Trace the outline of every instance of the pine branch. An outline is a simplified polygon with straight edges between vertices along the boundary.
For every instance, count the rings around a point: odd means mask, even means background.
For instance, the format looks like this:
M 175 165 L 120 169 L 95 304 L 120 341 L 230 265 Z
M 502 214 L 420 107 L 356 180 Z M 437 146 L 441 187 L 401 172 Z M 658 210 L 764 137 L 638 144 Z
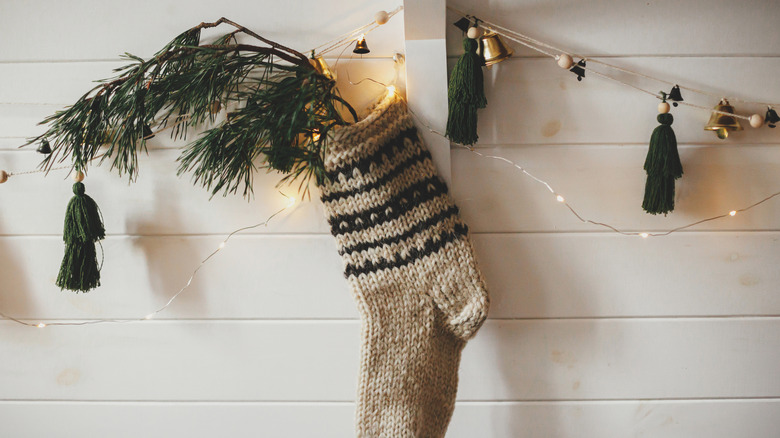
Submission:
M 103 81 L 70 106 L 46 118 L 41 124 L 49 124 L 48 130 L 40 136 L 29 139 L 26 145 L 48 140 L 54 151 L 43 160 L 41 167 L 46 169 L 70 159 L 74 169 L 85 172 L 104 144 L 107 148 L 99 162 L 108 161 L 120 175 L 127 174 L 132 182 L 137 175 L 138 151 L 146 152 L 146 140 L 151 137 L 151 127 L 170 128 L 172 138 L 186 138 L 188 130 L 207 121 L 216 122 L 215 107 L 235 107 L 227 122 L 209 130 L 186 146 L 180 158 L 179 173 L 192 170 L 194 181 L 217 193 L 236 193 L 242 186 L 245 197 L 252 194 L 252 174 L 259 168 L 275 169 L 287 174 L 283 180 L 324 178 L 322 157 L 327 146 L 327 134 L 334 125 L 346 124 L 336 107 L 344 107 L 357 119 L 354 110 L 339 96 L 334 83 L 315 71 L 305 56 L 294 50 L 269 40 L 225 18 L 212 23 L 201 23 L 176 37 L 148 60 L 126 53 L 123 57 L 131 62 L 115 70 L 118 76 Z M 223 22 L 237 28 L 210 44 L 200 44 L 201 29 L 217 26 Z M 266 43 L 269 47 L 238 43 L 235 36 L 244 33 Z

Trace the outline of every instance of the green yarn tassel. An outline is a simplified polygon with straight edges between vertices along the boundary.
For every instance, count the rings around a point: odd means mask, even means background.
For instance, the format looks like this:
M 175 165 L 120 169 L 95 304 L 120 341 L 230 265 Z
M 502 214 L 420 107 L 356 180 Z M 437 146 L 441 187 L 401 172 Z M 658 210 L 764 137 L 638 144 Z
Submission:
M 63 239 L 66 247 L 56 284 L 61 288 L 79 292 L 86 292 L 100 286 L 100 269 L 97 259 L 95 243 L 105 238 L 105 231 L 100 211 L 94 200 L 85 194 L 85 188 L 82 182 L 76 182 L 73 187 L 74 196 L 70 201 L 66 210 Z
M 647 176 L 644 199 L 642 206 L 645 211 L 651 214 L 666 214 L 674 210 L 675 180 L 683 176 L 683 170 L 678 153 L 676 137 L 672 128 L 673 116 L 668 113 L 658 115 L 657 119 L 660 125 L 654 129 L 651 138 L 648 152 L 644 166 Z
M 465 51 L 456 64 L 451 74 L 448 90 L 448 117 L 446 135 L 452 141 L 465 145 L 471 145 L 477 142 L 478 138 L 477 131 L 477 109 L 484 108 L 487 104 L 484 89 L 484 84 L 482 68 L 484 61 L 480 55 L 476 53 L 478 43 L 475 39 L 465 38 L 463 44 Z

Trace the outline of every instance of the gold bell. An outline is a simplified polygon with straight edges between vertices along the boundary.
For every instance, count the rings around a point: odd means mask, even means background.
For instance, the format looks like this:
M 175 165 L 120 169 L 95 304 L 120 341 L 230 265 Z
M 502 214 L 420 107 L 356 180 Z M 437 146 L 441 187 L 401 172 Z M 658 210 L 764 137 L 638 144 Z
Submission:
M 713 112 L 708 122 L 704 128 L 706 130 L 715 131 L 719 139 L 724 139 L 728 137 L 729 131 L 741 131 L 743 128 L 735 117 L 729 115 Z M 730 105 L 726 99 L 722 99 L 718 105 L 716 105 L 714 110 L 734 114 L 734 108 Z
M 485 65 L 490 66 L 508 58 L 513 54 L 513 50 L 505 44 L 498 34 L 491 31 L 484 34 L 480 39 L 481 52 L 485 60 Z
M 358 54 L 366 54 L 370 52 L 370 51 L 367 45 L 364 35 L 361 35 L 359 39 L 356 43 L 354 50 L 353 48 L 353 53 Z
M 311 64 L 317 72 L 331 80 L 336 80 L 336 75 L 329 67 L 324 59 L 321 55 L 318 55 L 314 58 L 309 59 Z

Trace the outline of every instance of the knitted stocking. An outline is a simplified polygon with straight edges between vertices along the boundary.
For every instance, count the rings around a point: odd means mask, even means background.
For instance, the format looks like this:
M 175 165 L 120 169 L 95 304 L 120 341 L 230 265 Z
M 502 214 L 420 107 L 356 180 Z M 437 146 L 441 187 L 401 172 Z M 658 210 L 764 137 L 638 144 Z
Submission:
M 444 436 L 454 407 L 461 350 L 484 322 L 488 308 L 488 295 L 474 259 L 466 225 L 459 218 L 458 209 L 448 195 L 447 187 L 437 174 L 428 151 L 418 135 L 404 102 L 393 93 L 375 105 L 364 120 L 336 131 L 324 163 L 330 180 L 321 187 L 324 205 L 362 321 L 361 365 L 357 402 L 357 436 L 369 438 L 435 438 Z

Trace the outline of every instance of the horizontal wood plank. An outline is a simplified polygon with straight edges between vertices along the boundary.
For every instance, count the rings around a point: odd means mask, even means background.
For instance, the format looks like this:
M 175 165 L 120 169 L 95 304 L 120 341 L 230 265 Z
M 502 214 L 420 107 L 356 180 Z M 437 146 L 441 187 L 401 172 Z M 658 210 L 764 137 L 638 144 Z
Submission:
M 479 112 L 479 145 L 598 143 L 634 143 L 647 144 L 653 129 L 657 126 L 657 99 L 619 83 L 591 74 L 578 83 L 575 75 L 558 67 L 552 58 L 538 59 L 510 59 L 485 72 L 487 107 Z M 713 93 L 720 97 L 711 97 L 684 90 L 682 94 L 686 102 L 712 109 L 723 96 L 755 101 L 780 103 L 780 93 L 766 87 L 780 67 L 780 57 L 689 58 L 626 58 L 604 60 L 612 64 Z M 780 143 L 780 132 L 765 126 L 759 129 L 751 128 L 745 120 L 739 120 L 745 130 L 731 133 L 726 141 L 717 139 L 714 133 L 703 129 L 711 114 L 707 110 L 681 105 L 671 111 L 674 117 L 673 128 L 680 143 L 740 145 L 746 143 Z M 619 80 L 654 93 L 669 92 L 670 85 L 628 75 L 590 63 L 589 68 L 615 76 Z M 733 101 L 736 113 L 748 116 L 754 113 L 765 114 L 767 107 Z
M 29 61 L 117 59 L 120 54 L 127 52 L 144 57 L 152 55 L 178 34 L 204 21 L 214 21 L 223 16 L 229 18 L 267 38 L 307 54 L 309 50 L 372 21 L 376 12 L 383 9 L 390 11 L 398 6 L 398 1 L 384 0 L 369 3 L 353 0 L 346 2 L 308 2 L 303 6 L 291 8 L 289 4 L 269 2 L 239 2 L 226 5 L 200 0 L 183 3 L 175 0 L 156 1 L 144 0 L 131 3 L 115 2 L 85 1 L 69 4 L 51 0 L 31 3 L 20 1 L 5 2 L 0 20 L 4 38 L 0 40 L 0 61 Z M 370 56 L 391 56 L 393 52 L 403 48 L 403 13 L 372 33 L 367 39 L 372 52 Z M 204 42 L 215 35 L 229 32 L 234 28 L 224 25 L 215 30 L 204 32 Z M 44 31 L 37 32 L 29 30 L 31 25 Z M 255 44 L 256 40 L 245 38 Z
M 518 148 L 502 147 L 479 149 L 480 153 L 504 158 L 512 161 L 546 182 L 586 219 L 608 224 L 626 231 L 666 231 L 704 219 L 747 207 L 780 190 L 780 157 L 777 146 L 766 145 L 722 147 L 693 146 L 679 148 L 685 175 L 676 181 L 675 211 L 666 216 L 646 214 L 642 208 L 646 175 L 643 166 L 648 146 L 539 146 Z M 547 188 L 504 161 L 482 157 L 465 149 L 453 150 L 453 192 L 471 229 L 480 232 L 550 232 L 573 231 L 610 231 L 604 227 L 579 221 Z M 779 196 L 749 211 L 695 226 L 692 230 L 778 230 Z
M 27 328 L 8 322 L 0 323 L 4 336 L 0 341 L 0 348 L 11 360 L 0 362 L 0 385 L 6 400 L 94 400 L 303 401 L 353 401 L 358 364 L 359 327 L 357 322 L 197 322 L 156 322 L 80 327 Z M 489 321 L 465 350 L 460 373 L 460 400 L 582 400 L 771 397 L 780 392 L 780 381 L 776 377 L 776 365 L 780 357 L 780 318 L 766 319 L 747 318 L 722 320 L 603 320 Z
M 24 143 L 23 138 L 45 133 L 45 127 L 36 125 L 46 117 L 71 104 L 96 85 L 95 81 L 115 76 L 112 70 L 126 63 L 115 62 L 100 62 L 0 63 L 0 78 L 16 85 L 0 89 L 0 149 L 14 149 Z M 397 74 L 393 59 L 362 59 L 347 52 L 337 59 L 338 53 L 326 60 L 336 73 L 339 92 L 358 112 L 364 110 L 385 92 L 385 87 L 365 78 L 389 84 L 396 78 L 402 86 L 404 79 L 402 66 Z M 174 141 L 167 132 L 148 141 L 148 148 L 183 147 L 188 141 Z M 226 110 L 217 115 L 217 121 L 224 121 Z M 196 137 L 191 134 L 190 141 Z
M 780 278 L 776 265 L 780 264 L 780 233 L 685 233 L 661 239 L 641 240 L 615 235 L 575 234 L 474 235 L 478 261 L 487 281 L 491 296 L 490 318 L 623 318 L 655 316 L 696 316 L 780 315 L 780 296 L 776 293 Z M 0 264 L 3 268 L 3 292 L 0 296 L 0 312 L 30 320 L 113 318 L 140 318 L 161 306 L 185 285 L 201 261 L 219 246 L 220 236 L 108 237 L 103 246 L 105 257 L 101 288 L 87 294 L 61 293 L 54 283 L 64 248 L 60 237 L 0 237 Z M 191 286 L 165 311 L 155 316 L 164 319 L 302 319 L 357 319 L 357 315 L 332 236 L 258 235 L 237 235 L 198 272 Z
M 646 175 L 643 168 L 646 146 L 610 146 L 592 147 L 570 146 L 483 149 L 480 153 L 503 157 L 513 161 L 547 182 L 585 218 L 609 224 L 627 231 L 665 231 L 703 219 L 745 208 L 780 190 L 780 165 L 776 146 L 757 145 L 740 147 L 717 147 L 693 146 L 680 148 L 685 174 L 677 183 L 676 210 L 668 216 L 646 214 L 641 207 Z M 290 202 L 278 192 L 301 199 L 297 185 L 276 187 L 282 176 L 261 171 L 255 175 L 253 200 L 247 202 L 240 194 L 211 197 L 206 189 L 191 185 L 190 175 L 176 176 L 179 150 L 154 150 L 140 157 L 140 172 L 136 183 L 128 184 L 105 165 L 92 169 L 85 183 L 90 196 L 94 197 L 103 210 L 109 233 L 120 234 L 224 233 L 263 220 Z M 526 232 L 607 231 L 604 227 L 581 222 L 542 185 L 500 160 L 481 157 L 462 148 L 452 152 L 453 192 L 471 229 L 478 232 Z M 0 234 L 57 234 L 61 232 L 60 216 L 71 195 L 71 180 L 63 181 L 68 170 L 59 170 L 46 177 L 41 174 L 15 176 L 0 187 L 7 213 L 0 227 Z M 275 219 L 271 226 L 255 230 L 264 233 L 287 232 L 327 233 L 328 229 L 316 188 L 311 184 L 312 200 L 305 199 L 292 210 Z M 747 212 L 694 226 L 693 230 L 777 230 L 780 199 L 775 198 Z M 32 151 L 0 152 L 1 167 L 10 172 L 22 172 L 35 169 L 41 157 Z
M 540 2 L 532 0 L 452 0 L 448 5 L 555 46 L 586 55 L 622 55 L 626 54 L 659 55 L 741 55 L 748 54 L 775 56 L 780 39 L 775 22 L 777 13 L 775 3 L 759 0 L 748 0 L 740 3 L 740 8 L 734 8 L 734 2 L 723 0 L 698 1 L 681 3 L 670 0 L 635 2 L 612 0 L 594 2 L 569 2 L 562 0 Z M 461 54 L 462 32 L 450 24 L 461 17 L 450 11 L 447 28 L 448 54 Z M 518 56 L 535 54 L 516 43 Z M 728 24 L 714 25 L 723 22 L 724 16 L 728 16 Z
M 337 438 L 353 435 L 354 404 L 348 403 L 218 403 L 100 402 L 0 402 L 0 417 L 6 433 L 18 438 L 47 436 L 58 437 L 66 429 L 70 435 L 126 437 L 154 434 L 195 438 L 228 435 L 238 436 L 255 433 L 272 436 Z M 583 437 L 624 438 L 628 436 L 640 436 L 648 438 L 688 438 L 702 434 L 712 438 L 764 438 L 772 435 L 780 426 L 776 413 L 780 406 L 779 400 L 724 400 L 720 401 L 699 401 L 557 402 L 503 402 L 458 402 L 447 436 L 457 438 L 480 436 L 495 438 L 566 438 Z
M 480 145 L 547 144 L 646 144 L 657 123 L 656 99 L 635 90 L 593 75 L 579 83 L 571 72 L 561 70 L 551 59 L 512 59 L 486 71 L 487 108 L 479 112 Z M 23 64 L 0 64 L 0 77 L 5 76 L 16 85 L 0 91 L 0 137 L 26 137 L 43 132 L 38 122 L 61 107 L 71 103 L 94 85 L 90 82 L 105 77 L 117 63 L 73 63 Z M 655 59 L 628 57 L 608 61 L 624 67 L 631 68 L 721 95 L 751 100 L 780 102 L 780 95 L 765 88 L 780 68 L 780 58 L 769 57 L 695 58 L 676 57 Z M 386 83 L 393 79 L 395 70 L 391 59 L 363 60 L 345 57 L 337 65 L 334 59 L 329 60 L 339 73 L 339 89 L 356 108 L 364 108 L 385 90 L 370 80 L 360 81 L 368 77 Z M 706 110 L 682 106 L 672 109 L 675 120 L 673 127 L 680 143 L 731 145 L 780 142 L 780 131 L 765 127 L 756 130 L 743 123 L 744 131 L 732 133 L 727 140 L 718 140 L 713 133 L 702 130 L 710 115 Z M 619 79 L 655 92 L 669 90 L 670 86 L 620 74 Z M 712 108 L 718 99 L 683 91 L 685 101 Z M 739 114 L 765 113 L 767 108 L 733 101 Z M 154 147 L 164 147 L 171 143 L 163 135 L 149 143 Z

